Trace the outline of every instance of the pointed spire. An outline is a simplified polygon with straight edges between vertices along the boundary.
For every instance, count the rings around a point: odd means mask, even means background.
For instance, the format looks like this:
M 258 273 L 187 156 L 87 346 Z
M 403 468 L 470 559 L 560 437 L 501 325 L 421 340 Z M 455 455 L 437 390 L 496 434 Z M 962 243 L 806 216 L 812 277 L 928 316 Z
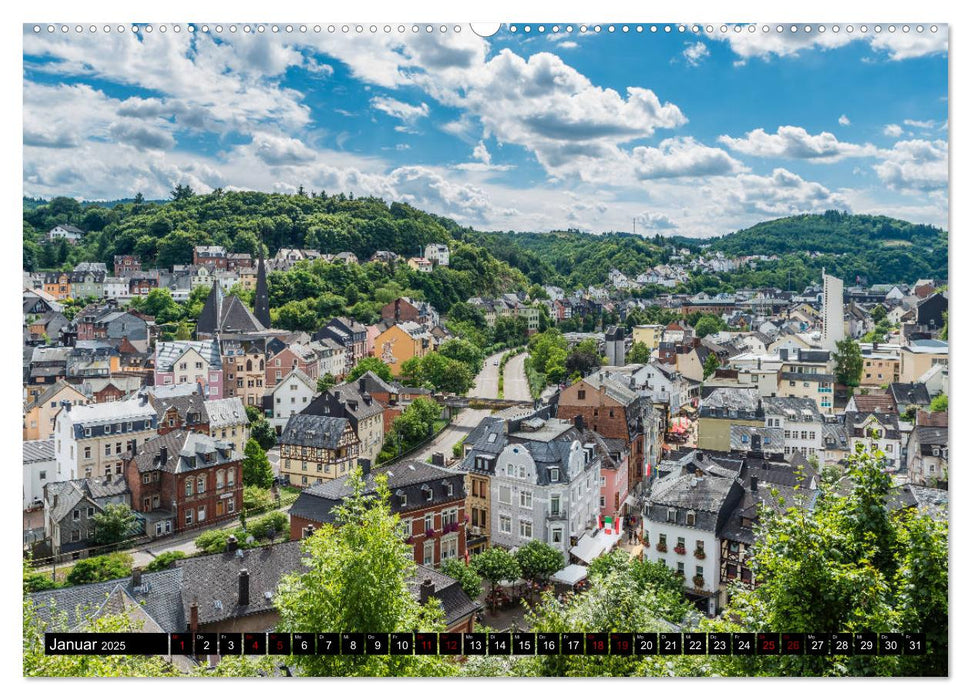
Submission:
M 254 314 L 257 320 L 262 324 L 264 328 L 270 328 L 271 324 L 268 296 L 268 291 L 262 244 L 260 244 L 259 257 L 254 305 Z
M 204 305 L 197 323 L 196 331 L 197 337 L 201 335 L 212 336 L 219 330 L 222 318 L 222 311 L 223 293 L 218 281 L 215 281 Z

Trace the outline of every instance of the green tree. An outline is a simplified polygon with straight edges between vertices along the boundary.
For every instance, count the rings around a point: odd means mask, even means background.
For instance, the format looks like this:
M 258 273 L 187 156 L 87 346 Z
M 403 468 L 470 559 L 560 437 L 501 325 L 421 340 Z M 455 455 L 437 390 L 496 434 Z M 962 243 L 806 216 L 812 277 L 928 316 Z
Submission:
M 111 503 L 104 506 L 102 512 L 95 514 L 93 518 L 95 526 L 94 541 L 99 544 L 104 545 L 114 544 L 125 539 L 132 533 L 137 520 L 135 514 L 127 504 L 115 504 Z
M 721 365 L 718 356 L 713 351 L 706 356 L 703 368 L 703 378 L 706 379 L 714 373 Z
M 462 560 L 454 558 L 450 558 L 442 562 L 441 567 L 442 573 L 455 579 L 459 582 L 463 590 L 470 599 L 474 601 L 481 595 L 482 589 L 481 582 L 482 578 L 476 570 L 469 564 L 467 564 Z
M 131 555 L 123 552 L 115 552 L 110 554 L 88 558 L 77 561 L 65 579 L 68 584 L 76 585 L 106 581 L 125 577 L 131 575 L 133 559 Z
M 336 378 L 330 373 L 325 373 L 322 377 L 318 378 L 316 388 L 317 393 L 323 393 L 327 391 L 331 388 L 336 385 Z
M 544 541 L 533 539 L 517 549 L 514 555 L 522 577 L 535 585 L 545 585 L 553 575 L 564 567 L 564 559 L 562 553 Z
M 836 343 L 836 350 L 833 357 L 835 362 L 835 376 L 837 383 L 843 384 L 848 387 L 858 387 L 863 370 L 863 358 L 858 344 L 853 338 L 846 338 Z
M 185 558 L 185 553 L 179 550 L 162 552 L 145 567 L 145 572 L 152 572 L 161 571 L 172 567 L 175 562 Z
M 871 317 L 874 323 L 879 323 L 886 319 L 887 315 L 887 309 L 882 304 L 878 304 L 871 310 Z
M 521 570 L 519 564 L 514 556 L 508 551 L 499 547 L 491 547 L 472 557 L 470 561 L 472 566 L 480 576 L 490 582 L 490 594 L 494 597 L 501 581 L 512 581 L 520 578 Z
M 373 372 L 384 381 L 389 382 L 393 381 L 393 375 L 390 367 L 385 363 L 376 357 L 365 357 L 360 360 L 348 374 L 345 381 L 350 382 L 356 381 L 360 377 L 369 371 Z
M 419 630 L 445 631 L 444 618 L 440 603 L 434 598 L 421 606 L 409 588 L 418 576 L 412 550 L 402 540 L 398 530 L 398 518 L 390 512 L 390 496 L 385 475 L 376 476 L 376 493 L 367 494 L 361 468 L 354 468 L 348 478 L 349 496 L 335 510 L 335 523 L 324 525 L 302 543 L 309 570 L 303 573 L 286 575 L 279 584 L 275 601 L 280 617 L 278 630 L 291 632 L 324 629 L 361 633 L 377 630 L 392 632 Z M 426 676 L 453 675 L 454 667 L 447 658 L 437 656 L 320 655 L 294 657 L 291 662 L 309 676 Z
M 931 400 L 930 409 L 933 412 L 944 412 L 948 410 L 948 396 L 942 393 L 937 395 Z
M 244 451 L 244 458 L 242 462 L 242 476 L 244 486 L 258 486 L 262 488 L 269 488 L 273 482 L 273 472 L 272 467 L 264 451 L 257 440 L 252 437 L 247 441 Z
M 455 338 L 442 343 L 438 351 L 443 356 L 462 363 L 473 373 L 479 372 L 485 359 L 485 355 L 481 348 L 469 341 L 461 338 Z
M 646 344 L 640 341 L 635 341 L 632 345 L 627 357 L 628 362 L 635 364 L 644 364 L 649 362 L 651 358 L 651 350 Z
M 276 443 L 276 435 L 275 431 L 266 419 L 262 418 L 261 420 L 251 423 L 250 432 L 251 439 L 255 440 L 264 451 L 272 448 Z
M 725 324 L 721 317 L 709 314 L 703 314 L 694 325 L 695 334 L 701 338 L 711 335 L 725 329 Z

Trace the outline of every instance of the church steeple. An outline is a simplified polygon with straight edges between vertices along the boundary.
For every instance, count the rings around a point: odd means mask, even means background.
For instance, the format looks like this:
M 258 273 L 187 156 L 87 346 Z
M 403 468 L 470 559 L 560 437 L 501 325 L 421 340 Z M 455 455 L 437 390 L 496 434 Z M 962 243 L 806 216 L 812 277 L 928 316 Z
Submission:
M 257 320 L 266 328 L 270 328 L 271 324 L 268 295 L 268 291 L 262 244 L 260 244 L 260 248 L 257 275 L 254 304 L 254 314 Z

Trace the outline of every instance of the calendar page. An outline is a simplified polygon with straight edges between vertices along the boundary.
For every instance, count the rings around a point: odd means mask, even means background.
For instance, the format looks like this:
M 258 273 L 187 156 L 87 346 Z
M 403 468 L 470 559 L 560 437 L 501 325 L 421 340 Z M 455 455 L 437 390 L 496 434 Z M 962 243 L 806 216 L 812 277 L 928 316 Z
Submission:
M 949 140 L 948 25 L 943 23 L 720 23 L 25 23 L 22 60 L 23 642 L 25 676 L 158 677 L 947 677 L 949 625 Z

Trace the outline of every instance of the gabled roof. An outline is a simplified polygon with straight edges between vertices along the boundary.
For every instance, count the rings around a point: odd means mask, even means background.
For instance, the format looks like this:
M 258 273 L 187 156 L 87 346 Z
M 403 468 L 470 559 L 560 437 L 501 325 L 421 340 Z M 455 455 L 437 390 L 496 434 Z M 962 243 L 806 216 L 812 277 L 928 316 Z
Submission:
M 115 497 L 130 492 L 124 475 L 113 475 L 109 476 L 94 477 L 65 481 L 48 483 L 45 489 L 47 500 L 53 504 L 55 495 L 58 503 L 51 506 L 49 515 L 53 522 L 60 522 L 78 503 L 89 499 L 97 504 L 97 500 Z
M 37 440 L 25 441 L 22 443 L 23 451 L 23 463 L 27 463 L 47 461 L 51 461 L 55 459 L 54 439 L 45 439 L 43 440 Z
M 230 333 L 242 333 L 259 332 L 267 329 L 236 295 L 225 296 L 218 282 L 214 282 L 197 322 L 197 333 L 204 333 L 210 335 L 223 332 Z
M 205 412 L 211 429 L 238 425 L 249 422 L 244 405 L 239 397 L 207 400 L 204 403 Z
M 889 392 L 897 406 L 904 406 L 913 405 L 922 406 L 930 404 L 930 398 L 925 385 L 921 383 L 903 383 L 895 382 L 890 384 Z
M 156 370 L 165 372 L 171 371 L 174 364 L 184 353 L 191 349 L 197 352 L 208 362 L 211 369 L 221 369 L 222 365 L 218 342 L 214 340 L 198 340 L 196 341 L 174 341 L 158 342 L 156 349 Z
M 350 425 L 348 418 L 305 414 L 297 414 L 290 417 L 278 441 L 281 444 L 295 445 L 331 449 L 338 449 L 341 436 Z
M 241 459 L 241 455 L 234 450 L 232 443 L 218 440 L 207 435 L 179 429 L 147 440 L 140 446 L 134 458 L 137 469 L 141 473 L 158 469 L 171 473 L 181 473 L 233 463 Z M 161 458 L 164 448 L 166 458 L 164 463 Z

